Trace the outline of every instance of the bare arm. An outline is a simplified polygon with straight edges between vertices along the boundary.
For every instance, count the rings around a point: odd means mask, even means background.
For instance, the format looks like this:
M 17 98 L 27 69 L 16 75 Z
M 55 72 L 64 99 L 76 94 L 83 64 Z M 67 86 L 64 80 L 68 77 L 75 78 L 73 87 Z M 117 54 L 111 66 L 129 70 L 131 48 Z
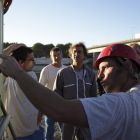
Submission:
M 88 127 L 88 124 L 85 112 L 83 107 L 80 101 L 75 100 L 69 101 L 62 98 L 54 92 L 43 86 L 34 80 L 23 71 L 18 65 L 14 58 L 10 57 L 11 56 L 0 55 L 1 58 L 3 58 L 3 62 L 0 64 L 0 68 L 1 72 L 5 75 L 7 75 L 15 79 L 18 83 L 21 88 L 27 97 L 32 103 L 32 104 L 42 112 L 45 114 L 46 114 L 56 120 L 80 126 Z

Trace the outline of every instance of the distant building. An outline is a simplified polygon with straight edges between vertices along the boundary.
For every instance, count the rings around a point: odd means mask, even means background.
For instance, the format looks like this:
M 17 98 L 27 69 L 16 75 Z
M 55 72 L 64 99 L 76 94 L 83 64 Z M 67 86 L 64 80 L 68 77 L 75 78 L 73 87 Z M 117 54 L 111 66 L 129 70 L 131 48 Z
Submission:
M 102 50 L 107 46 L 114 43 L 123 43 L 129 45 L 132 43 L 136 43 L 140 44 L 140 33 L 136 34 L 135 37 L 138 37 L 139 35 L 139 38 L 132 39 L 120 41 L 118 42 L 113 42 L 101 45 L 97 45 L 90 48 L 88 48 L 88 53 L 93 54 L 93 63 L 94 63 L 97 57 Z
M 51 63 L 51 59 L 49 58 L 43 57 L 39 57 L 41 58 L 35 58 L 35 63 L 36 63 L 33 69 L 33 72 L 34 70 L 39 78 L 40 71 L 41 73 L 42 68 Z M 72 60 L 69 58 L 63 58 L 62 60 L 62 64 L 66 65 L 70 65 Z
M 135 38 L 138 39 L 136 38 L 140 38 L 140 33 L 136 33 L 138 34 L 135 34 Z
M 123 43 L 128 45 L 132 43 L 136 43 L 140 44 L 140 33 L 139 33 L 135 35 L 135 39 L 123 40 L 124 41 L 113 42 L 105 44 L 100 45 L 96 45 L 92 47 L 88 48 L 88 58 L 85 62 L 87 65 L 92 66 L 92 65 L 95 61 L 97 57 L 102 50 L 104 48 L 109 45 L 113 43 Z M 45 66 L 51 63 L 51 60 L 50 59 L 45 57 L 40 57 L 42 58 L 35 58 L 36 64 L 33 70 L 37 73 L 38 77 L 39 76 L 41 69 Z M 63 58 L 62 63 L 65 65 L 70 65 L 72 61 L 70 58 Z

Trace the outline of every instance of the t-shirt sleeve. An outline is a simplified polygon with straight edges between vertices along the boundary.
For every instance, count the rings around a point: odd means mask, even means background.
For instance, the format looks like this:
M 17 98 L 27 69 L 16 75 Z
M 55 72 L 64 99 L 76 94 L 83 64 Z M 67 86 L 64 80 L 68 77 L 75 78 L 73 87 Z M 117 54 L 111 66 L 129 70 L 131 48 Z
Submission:
M 47 68 L 43 68 L 41 71 L 39 79 L 39 83 L 40 83 L 45 86 L 47 84 L 48 80 L 48 73 Z
M 111 95 L 102 95 L 104 96 L 95 97 L 91 98 L 81 99 L 81 101 L 83 105 L 85 112 L 86 113 L 89 126 L 92 139 L 95 139 L 103 136 L 100 135 L 103 135 L 111 131 L 110 128 L 112 128 L 112 124 L 113 126 L 115 121 L 116 120 L 118 111 L 120 109 L 117 109 L 120 106 L 119 99 L 117 96 Z M 116 108 L 117 110 L 116 112 Z

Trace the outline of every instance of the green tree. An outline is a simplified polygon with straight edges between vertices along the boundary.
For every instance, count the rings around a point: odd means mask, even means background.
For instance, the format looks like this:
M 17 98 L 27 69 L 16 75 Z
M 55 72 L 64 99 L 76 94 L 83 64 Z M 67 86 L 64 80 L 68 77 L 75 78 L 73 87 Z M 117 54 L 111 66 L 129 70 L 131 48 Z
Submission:
M 50 56 L 50 50 L 54 47 L 56 47 L 52 44 L 46 44 L 48 45 L 44 45 L 44 48 L 45 56 L 49 58 Z
M 4 43 L 3 44 L 3 49 L 7 48 L 10 44 L 11 46 L 11 43 L 6 42 Z
M 62 50 L 63 56 L 63 57 L 67 58 L 65 57 L 68 57 L 68 50 L 71 44 L 72 43 L 66 43 L 68 44 L 63 45 L 65 44 L 57 44 L 56 47 L 58 47 Z
M 66 57 L 69 57 L 69 49 L 72 44 L 73 43 L 69 43 L 65 44 L 65 53 Z
M 40 57 L 45 56 L 44 47 L 45 46 L 41 43 L 35 43 L 32 47 L 35 57 Z

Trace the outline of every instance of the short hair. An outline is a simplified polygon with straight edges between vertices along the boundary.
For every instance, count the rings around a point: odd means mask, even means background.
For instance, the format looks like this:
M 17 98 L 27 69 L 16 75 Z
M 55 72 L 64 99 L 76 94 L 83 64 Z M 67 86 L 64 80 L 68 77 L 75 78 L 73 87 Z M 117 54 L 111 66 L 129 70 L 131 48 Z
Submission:
M 140 70 L 138 66 L 136 65 L 137 64 L 132 61 L 132 60 L 128 59 L 131 61 L 132 65 L 132 70 L 130 72 L 131 77 L 134 79 L 139 80 L 140 78 Z M 113 60 L 115 60 L 118 65 L 122 67 L 124 62 L 125 60 L 126 62 L 127 58 L 115 57 L 113 58 L 112 56 Z
M 85 43 L 80 42 L 79 43 L 71 45 L 69 49 L 69 55 L 71 58 L 73 48 L 79 47 L 83 48 L 84 55 L 87 56 L 87 50 L 85 45 L 83 44 Z
M 30 48 L 26 46 L 22 46 L 17 49 L 13 51 L 11 56 L 12 56 L 18 61 L 23 60 L 21 61 L 25 61 L 28 55 L 28 54 L 33 53 L 33 50 Z
M 139 47 L 140 49 L 140 45 L 136 43 L 134 43 L 130 44 L 131 49 L 132 48 L 136 48 Z
M 50 56 L 52 52 L 56 52 L 60 51 L 62 54 L 62 50 L 58 47 L 53 47 L 50 51 Z

